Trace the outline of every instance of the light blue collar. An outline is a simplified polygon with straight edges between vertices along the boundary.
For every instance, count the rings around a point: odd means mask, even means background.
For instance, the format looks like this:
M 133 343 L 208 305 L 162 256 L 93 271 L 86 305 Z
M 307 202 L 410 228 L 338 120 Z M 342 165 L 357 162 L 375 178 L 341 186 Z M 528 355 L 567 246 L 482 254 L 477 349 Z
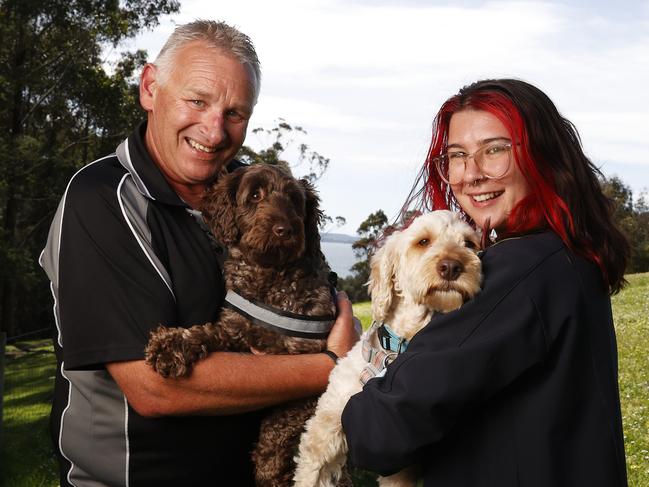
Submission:
M 401 353 L 405 351 L 409 345 L 409 341 L 395 333 L 388 324 L 381 322 L 381 323 L 377 330 L 377 334 L 379 342 L 384 349 L 392 352 Z

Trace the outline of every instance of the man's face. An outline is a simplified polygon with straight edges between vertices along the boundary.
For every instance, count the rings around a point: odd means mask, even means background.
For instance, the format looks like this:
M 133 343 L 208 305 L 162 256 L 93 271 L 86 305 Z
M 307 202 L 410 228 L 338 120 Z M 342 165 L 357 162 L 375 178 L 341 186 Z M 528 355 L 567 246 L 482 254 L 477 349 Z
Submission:
M 146 140 L 148 150 L 172 186 L 182 195 L 184 189 L 209 183 L 223 166 L 233 158 L 243 143 L 255 100 L 253 71 L 234 58 L 224 54 L 219 50 L 208 46 L 201 40 L 186 45 L 177 52 L 171 72 L 166 79 L 160 79 L 160 73 L 153 65 L 147 65 L 142 75 L 140 91 L 140 100 L 143 107 L 148 113 Z

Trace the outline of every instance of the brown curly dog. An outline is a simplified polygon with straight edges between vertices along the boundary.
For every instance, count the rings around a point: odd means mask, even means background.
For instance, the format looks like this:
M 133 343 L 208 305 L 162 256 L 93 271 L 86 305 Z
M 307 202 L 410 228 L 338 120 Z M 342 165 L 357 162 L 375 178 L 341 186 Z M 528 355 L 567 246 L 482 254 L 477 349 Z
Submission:
M 226 288 L 235 291 L 248 300 L 292 314 L 319 317 L 336 315 L 329 278 L 330 270 L 321 251 L 318 227 L 322 216 L 317 195 L 309 181 L 295 179 L 286 171 L 276 166 L 253 165 L 222 175 L 206 194 L 202 210 L 206 221 L 216 239 L 228 249 L 223 268 Z M 188 375 L 194 363 L 213 351 L 223 350 L 249 352 L 253 349 L 264 353 L 281 354 L 316 353 L 325 349 L 325 339 L 301 338 L 280 333 L 271 327 L 258 325 L 235 310 L 224 307 L 217 322 L 194 326 L 188 329 L 160 327 L 152 333 L 146 351 L 146 360 L 160 375 L 174 377 Z M 263 421 L 258 442 L 252 454 L 257 485 L 275 487 L 290 485 L 295 466 L 293 459 L 304 424 L 314 411 L 316 398 L 295 402 L 272 409 Z

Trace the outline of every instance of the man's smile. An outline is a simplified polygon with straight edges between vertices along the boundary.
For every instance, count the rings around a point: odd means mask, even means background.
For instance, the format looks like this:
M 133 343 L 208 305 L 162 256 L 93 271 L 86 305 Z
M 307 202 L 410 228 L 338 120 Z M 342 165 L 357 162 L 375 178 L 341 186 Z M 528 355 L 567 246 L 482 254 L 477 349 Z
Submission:
M 207 153 L 212 153 L 216 152 L 217 148 L 218 147 L 211 147 L 205 146 L 194 140 L 188 137 L 184 138 L 189 144 L 190 146 L 199 151 Z

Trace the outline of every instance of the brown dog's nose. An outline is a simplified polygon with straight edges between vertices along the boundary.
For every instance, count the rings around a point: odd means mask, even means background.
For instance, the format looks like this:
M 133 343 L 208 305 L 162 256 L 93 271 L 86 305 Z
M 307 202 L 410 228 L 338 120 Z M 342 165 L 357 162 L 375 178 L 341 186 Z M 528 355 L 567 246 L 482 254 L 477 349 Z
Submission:
M 439 275 L 444 279 L 450 281 L 456 280 L 460 276 L 464 270 L 462 263 L 456 260 L 452 259 L 445 259 L 440 261 L 437 265 L 437 270 Z
M 273 225 L 272 230 L 273 234 L 277 236 L 282 238 L 290 236 L 290 231 L 288 227 L 282 224 L 277 224 Z

